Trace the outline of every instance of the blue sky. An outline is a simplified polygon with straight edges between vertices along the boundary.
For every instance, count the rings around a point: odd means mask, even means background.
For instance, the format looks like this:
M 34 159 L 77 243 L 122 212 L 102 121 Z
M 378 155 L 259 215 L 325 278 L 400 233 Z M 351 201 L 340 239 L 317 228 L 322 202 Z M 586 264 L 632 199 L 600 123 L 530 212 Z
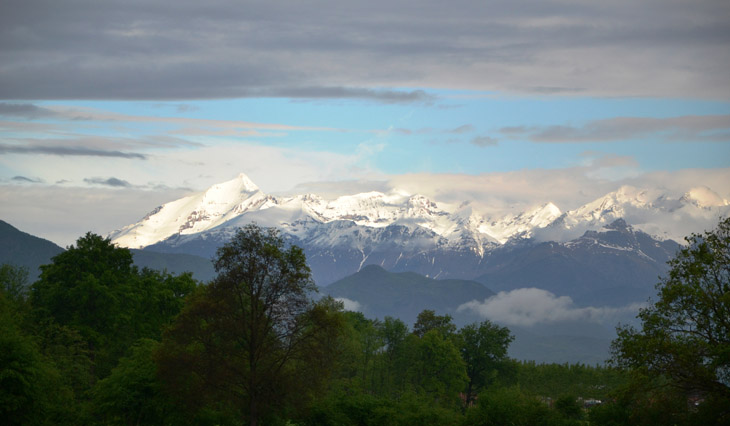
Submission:
M 655 0 L 598 4 L 554 0 L 514 2 L 461 0 L 451 4 L 435 1 L 304 2 L 284 1 L 274 3 L 223 1 L 210 4 L 188 1 L 109 2 L 89 4 L 31 0 L 2 2 L 0 12 L 0 219 L 65 245 L 87 230 L 105 233 L 134 221 L 159 204 L 246 172 L 265 192 L 323 191 L 335 195 L 358 190 L 404 188 L 434 196 L 474 199 L 486 205 L 519 207 L 550 200 L 567 210 L 624 184 L 665 187 L 678 192 L 702 184 L 730 199 L 730 39 L 730 4 L 713 0 L 667 2 Z

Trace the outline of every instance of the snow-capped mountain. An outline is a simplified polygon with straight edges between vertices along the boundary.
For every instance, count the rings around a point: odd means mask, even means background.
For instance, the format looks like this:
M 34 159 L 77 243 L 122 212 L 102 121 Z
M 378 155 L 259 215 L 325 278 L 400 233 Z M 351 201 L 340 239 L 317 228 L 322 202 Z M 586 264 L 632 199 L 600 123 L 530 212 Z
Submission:
M 175 234 L 186 235 L 203 232 L 226 222 L 249 211 L 259 209 L 266 203 L 267 198 L 247 176 L 240 174 L 237 178 L 230 181 L 214 185 L 204 192 L 179 199 L 163 205 L 148 213 L 141 221 L 109 234 L 113 241 L 120 246 L 131 248 L 142 248 Z
M 111 233 L 110 237 L 117 245 L 133 248 L 143 248 L 172 237 L 192 236 L 205 232 L 221 233 L 253 221 L 263 226 L 277 226 L 290 235 L 309 240 L 323 246 L 332 246 L 344 239 L 356 245 L 365 238 L 352 238 L 345 233 L 320 232 L 321 225 L 344 221 L 349 225 L 339 227 L 345 229 L 351 224 L 359 228 L 374 230 L 394 226 L 423 231 L 437 240 L 444 239 L 448 244 L 457 245 L 468 244 L 472 250 L 483 254 L 483 247 L 501 244 L 518 235 L 528 235 L 533 229 L 547 226 L 562 213 L 552 202 L 523 213 L 493 220 L 480 216 L 467 205 L 457 207 L 433 201 L 422 195 L 394 191 L 390 193 L 372 192 L 343 196 L 330 201 L 313 194 L 299 195 L 291 197 L 275 197 L 265 194 L 243 173 L 233 180 L 215 185 L 203 192 L 162 205 L 145 216 L 141 221 Z
M 457 205 L 439 202 L 422 195 L 393 190 L 387 193 L 369 192 L 326 199 L 314 194 L 279 197 L 265 194 L 246 176 L 242 174 L 233 180 L 212 186 L 205 191 L 159 206 L 137 223 L 110 233 L 112 241 L 121 246 L 169 252 L 191 253 L 211 257 L 217 248 L 228 240 L 238 227 L 254 222 L 260 225 L 278 227 L 286 238 L 304 248 L 316 280 L 323 285 L 360 270 L 366 264 L 376 264 L 393 271 L 415 271 L 431 277 L 475 278 L 481 274 L 493 253 L 521 245 L 545 242 L 569 243 L 589 231 L 601 231 L 618 219 L 623 219 L 638 232 L 646 233 L 658 241 L 670 239 L 680 241 L 683 236 L 713 227 L 719 217 L 730 214 L 730 203 L 706 187 L 693 188 L 681 195 L 672 195 L 656 189 L 645 189 L 626 186 L 575 209 L 563 212 L 553 203 L 534 206 L 522 212 L 495 217 L 476 211 L 468 201 Z

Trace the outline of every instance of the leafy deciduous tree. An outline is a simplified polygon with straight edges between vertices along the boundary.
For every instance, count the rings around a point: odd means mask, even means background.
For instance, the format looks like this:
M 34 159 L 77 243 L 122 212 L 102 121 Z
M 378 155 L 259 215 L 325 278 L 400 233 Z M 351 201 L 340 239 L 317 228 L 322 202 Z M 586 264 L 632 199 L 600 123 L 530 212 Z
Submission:
M 189 274 L 175 276 L 146 269 L 140 272 L 132 263 L 133 259 L 130 250 L 113 245 L 110 240 L 88 232 L 65 251 L 54 257 L 51 264 L 42 266 L 40 279 L 32 286 L 31 301 L 37 314 L 50 327 L 55 323 L 78 331 L 88 346 L 88 353 L 92 360 L 93 376 L 99 378 L 107 375 L 119 359 L 138 338 L 159 338 L 161 329 L 181 308 L 183 298 L 195 288 L 195 282 Z
M 162 377 L 191 405 L 208 402 L 226 405 L 223 409 L 238 413 L 254 426 L 273 413 L 273 408 L 283 413 L 292 391 L 307 387 L 296 381 L 301 377 L 295 368 L 302 360 L 309 359 L 312 351 L 321 349 L 322 339 L 338 324 L 326 313 L 316 314 L 308 294 L 315 290 L 303 251 L 295 246 L 286 248 L 276 229 L 263 229 L 253 224 L 240 229 L 230 241 L 218 250 L 215 265 L 218 275 L 210 284 L 195 294 L 166 334 L 157 358 Z M 326 311 L 335 305 L 326 301 L 317 308 Z M 307 379 L 316 380 L 317 374 L 308 374 Z
M 509 329 L 499 326 L 488 321 L 477 324 L 470 324 L 459 330 L 458 335 L 461 356 L 465 363 L 468 380 L 465 392 L 465 406 L 471 405 L 477 394 L 495 379 L 500 370 L 503 370 L 508 361 L 507 354 L 508 347 L 514 338 L 510 333 Z
M 720 221 L 716 229 L 703 235 L 695 234 L 687 238 L 688 245 L 680 250 L 676 257 L 669 262 L 670 270 L 667 276 L 657 285 L 659 300 L 638 313 L 642 324 L 641 331 L 631 327 L 619 327 L 618 337 L 612 344 L 613 362 L 635 372 L 636 377 L 647 377 L 644 383 L 680 389 L 686 393 L 696 392 L 712 400 L 722 399 L 730 408 L 730 217 Z M 717 414 L 728 420 L 730 409 Z
M 449 314 L 441 316 L 435 314 L 435 311 L 431 310 L 424 310 L 417 316 L 417 320 L 413 328 L 413 333 L 422 338 L 429 330 L 437 330 L 444 336 L 449 336 L 456 331 L 456 327 L 452 322 L 452 318 Z

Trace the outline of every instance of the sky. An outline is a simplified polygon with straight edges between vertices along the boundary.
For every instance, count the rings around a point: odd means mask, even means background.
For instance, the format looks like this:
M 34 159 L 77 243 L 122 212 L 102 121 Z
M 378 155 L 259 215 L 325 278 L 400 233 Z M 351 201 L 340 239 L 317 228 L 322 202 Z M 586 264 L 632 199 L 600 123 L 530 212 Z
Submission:
M 156 206 L 245 173 L 267 194 L 314 192 L 329 196 L 363 191 L 401 188 L 451 201 L 470 200 L 498 212 L 552 200 L 565 212 L 625 184 L 683 191 L 702 184 L 730 200 L 730 3 L 724 0 L 653 0 L 594 2 L 571 0 L 479 1 L 209 1 L 75 1 L 3 0 L 0 4 L 0 218 L 23 230 L 66 246 L 88 231 L 104 234 L 138 220 Z

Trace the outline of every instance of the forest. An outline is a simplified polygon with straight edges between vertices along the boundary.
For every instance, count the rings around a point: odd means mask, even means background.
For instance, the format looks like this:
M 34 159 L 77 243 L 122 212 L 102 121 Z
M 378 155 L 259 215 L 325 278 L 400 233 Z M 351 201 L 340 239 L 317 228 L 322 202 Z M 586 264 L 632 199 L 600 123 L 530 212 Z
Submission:
M 38 281 L 28 284 L 28 271 L 13 265 L 0 265 L 0 418 L 8 425 L 542 425 L 691 425 L 730 424 L 730 219 L 724 219 L 713 231 L 691 236 L 671 264 L 671 272 L 657 283 L 658 300 L 640 311 L 641 328 L 618 326 L 610 360 L 604 365 L 537 364 L 508 358 L 511 330 L 486 320 L 457 329 L 450 316 L 424 309 L 412 327 L 395 318 L 373 319 L 345 310 L 339 301 L 318 295 L 301 248 L 286 245 L 276 230 L 247 225 L 216 253 L 216 278 L 204 284 L 188 276 L 133 267 L 131 251 L 112 245 L 108 239 L 88 233 L 42 268 Z

